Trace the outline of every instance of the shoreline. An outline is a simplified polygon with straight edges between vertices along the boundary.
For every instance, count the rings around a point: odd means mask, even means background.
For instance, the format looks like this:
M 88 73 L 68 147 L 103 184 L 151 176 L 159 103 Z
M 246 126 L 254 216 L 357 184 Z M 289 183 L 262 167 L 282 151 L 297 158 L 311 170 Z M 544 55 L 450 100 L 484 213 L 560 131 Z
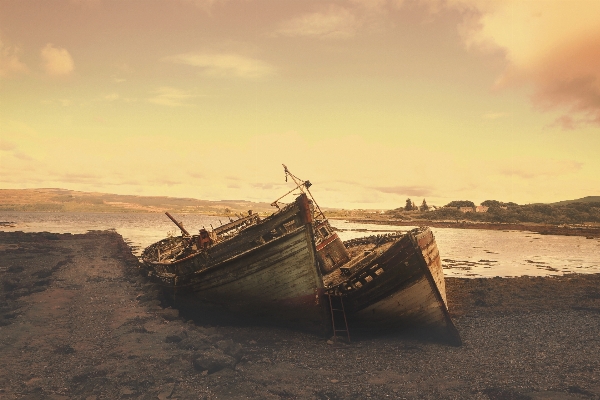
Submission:
M 526 231 L 546 235 L 581 236 L 592 239 L 600 238 L 600 224 L 563 224 L 559 225 L 521 222 L 511 223 L 478 222 L 462 220 L 458 221 L 415 220 L 375 219 L 371 218 L 327 216 L 328 220 L 342 220 L 354 223 L 377 225 L 410 226 L 427 226 L 437 228 L 472 229 L 509 231 Z M 100 211 L 28 211 L 0 210 L 0 214 L 3 212 L 55 214 L 65 213 L 74 214 L 161 214 L 165 211 L 134 211 L 130 210 Z M 182 216 L 189 215 L 198 215 L 210 217 L 220 217 L 227 218 L 232 216 L 231 214 L 204 212 L 186 212 L 168 209 L 168 211 Z M 0 221 L 0 228 L 4 227 L 15 228 L 15 221 Z M 258 212 L 261 217 L 269 214 Z
M 419 220 L 406 221 L 402 220 L 386 220 L 372 219 L 331 217 L 328 219 L 343 220 L 354 223 L 358 223 L 378 225 L 411 226 L 426 226 L 438 228 L 471 229 L 492 230 L 511 231 L 509 230 L 522 231 L 527 231 L 547 235 L 580 236 L 584 236 L 590 238 L 600 238 L 600 226 L 586 225 L 559 225 L 524 223 L 498 223 L 461 221 L 457 222 L 447 221 Z
M 186 315 L 166 304 L 159 287 L 147 281 L 140 273 L 135 257 L 117 232 L 97 231 L 85 234 L 0 232 L 0 354 L 0 397 L 5 399 L 42 398 L 255 399 L 338 399 L 395 398 L 426 399 L 448 398 L 475 399 L 571 399 L 600 398 L 600 343 L 597 329 L 600 324 L 600 274 L 509 278 L 445 278 L 449 309 L 463 340 L 463 347 L 451 347 L 420 332 L 404 331 L 359 335 L 351 331 L 352 344 L 327 345 L 327 338 L 276 327 L 241 325 L 216 325 L 210 321 Z

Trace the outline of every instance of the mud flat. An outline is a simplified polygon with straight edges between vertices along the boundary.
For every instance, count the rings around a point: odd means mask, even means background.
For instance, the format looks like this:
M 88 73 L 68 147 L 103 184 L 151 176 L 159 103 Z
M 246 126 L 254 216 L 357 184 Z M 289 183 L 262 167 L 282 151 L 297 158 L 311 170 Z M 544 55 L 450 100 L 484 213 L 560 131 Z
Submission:
M 137 262 L 120 236 L 113 232 L 94 232 L 83 235 L 0 232 L 0 399 L 104 399 L 130 398 L 155 399 L 340 399 L 433 398 L 514 399 L 599 399 L 600 395 L 600 275 L 580 275 L 544 278 L 447 279 L 449 306 L 464 342 L 463 347 L 452 347 L 416 332 L 356 336 L 351 344 L 330 345 L 325 338 L 279 328 L 254 326 L 210 326 L 208 321 L 191 321 L 163 303 L 158 288 L 146 282 L 136 269 Z

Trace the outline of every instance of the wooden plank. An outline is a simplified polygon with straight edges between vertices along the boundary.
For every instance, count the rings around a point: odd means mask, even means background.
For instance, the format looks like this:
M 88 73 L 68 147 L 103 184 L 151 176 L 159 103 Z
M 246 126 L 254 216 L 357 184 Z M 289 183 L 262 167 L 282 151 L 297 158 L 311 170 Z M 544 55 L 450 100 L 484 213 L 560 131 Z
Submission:
M 178 302 L 187 301 L 192 297 L 196 298 L 195 303 L 203 307 L 219 308 L 224 311 L 299 327 L 303 329 L 325 331 L 326 317 L 324 306 L 320 298 L 323 292 L 322 280 L 316 266 L 316 261 L 310 226 L 306 226 L 280 239 L 264 245 L 260 250 L 232 259 L 214 269 L 201 274 L 192 280 L 189 287 L 177 288 Z

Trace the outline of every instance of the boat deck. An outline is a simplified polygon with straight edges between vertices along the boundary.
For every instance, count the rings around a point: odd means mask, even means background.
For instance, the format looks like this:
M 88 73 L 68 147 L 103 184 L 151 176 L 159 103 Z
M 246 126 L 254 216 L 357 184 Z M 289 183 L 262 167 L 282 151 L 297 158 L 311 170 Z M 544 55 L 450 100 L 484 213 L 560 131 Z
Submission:
M 363 260 L 370 256 L 374 255 L 373 252 L 376 251 L 379 255 L 389 248 L 393 243 L 389 242 L 378 246 L 371 243 L 354 246 L 347 249 L 351 257 L 350 261 L 342 266 L 342 268 L 359 264 Z M 344 274 L 341 268 L 336 268 L 335 270 L 323 277 L 324 288 L 336 286 L 347 280 L 350 276 Z M 361 269 L 369 265 L 368 261 L 364 266 L 361 266 L 357 269 Z

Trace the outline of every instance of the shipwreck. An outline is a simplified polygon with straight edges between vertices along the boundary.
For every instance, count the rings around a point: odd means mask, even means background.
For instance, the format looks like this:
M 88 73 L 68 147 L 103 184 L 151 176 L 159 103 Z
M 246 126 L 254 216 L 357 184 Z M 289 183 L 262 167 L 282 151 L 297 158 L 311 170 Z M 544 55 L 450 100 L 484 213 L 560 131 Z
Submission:
M 297 191 L 295 201 L 285 205 L 279 203 L 283 196 L 271 204 L 278 209 L 265 219 L 251 212 L 211 230 L 203 229 L 192 235 L 168 213 L 181 230 L 181 236 L 169 237 L 147 247 L 141 255 L 142 265 L 150 278 L 160 283 L 177 307 L 224 313 L 270 322 L 324 334 L 329 333 L 350 340 L 350 331 L 354 329 L 398 329 L 403 327 L 422 328 L 445 337 L 451 344 L 460 345 L 461 340 L 448 311 L 443 272 L 440 257 L 433 234 L 428 227 L 417 228 L 403 235 L 391 235 L 357 239 L 343 243 L 308 190 L 312 184 L 295 176 L 284 165 L 285 175 L 293 180 L 295 187 L 285 195 Z

